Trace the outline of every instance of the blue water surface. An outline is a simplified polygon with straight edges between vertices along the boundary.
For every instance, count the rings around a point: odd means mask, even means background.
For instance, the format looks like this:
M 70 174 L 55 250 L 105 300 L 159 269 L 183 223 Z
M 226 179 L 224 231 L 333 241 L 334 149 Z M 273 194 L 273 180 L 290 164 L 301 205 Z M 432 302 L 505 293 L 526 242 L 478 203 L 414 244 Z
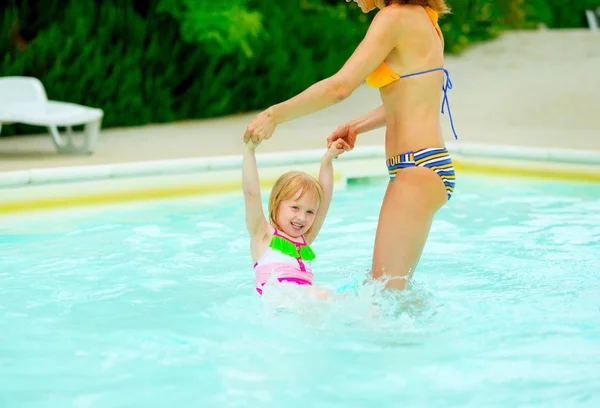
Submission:
M 452 201 L 438 213 L 411 290 L 398 296 L 381 291 L 375 284 L 363 287 L 345 299 L 322 301 L 304 298 L 287 286 L 262 299 L 255 294 L 242 194 L 135 203 L 21 215 L 0 219 L 0 407 L 268 407 L 559 406 L 600 406 L 600 185 L 462 175 Z M 375 229 L 386 181 L 353 184 L 335 194 L 329 217 L 313 247 L 318 257 L 313 263 L 316 283 L 333 289 L 365 275 L 370 267 Z

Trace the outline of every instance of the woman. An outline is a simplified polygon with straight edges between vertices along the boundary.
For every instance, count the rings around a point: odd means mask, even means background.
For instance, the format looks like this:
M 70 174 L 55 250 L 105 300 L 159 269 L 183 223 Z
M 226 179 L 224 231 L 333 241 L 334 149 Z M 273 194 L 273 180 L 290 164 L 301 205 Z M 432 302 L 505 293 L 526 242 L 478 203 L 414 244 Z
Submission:
M 443 112 L 447 103 L 446 91 L 452 87 L 447 72 L 443 67 L 444 43 L 437 21 L 438 15 L 448 13 L 449 9 L 444 0 L 355 0 L 364 13 L 379 8 L 364 38 L 353 54 L 337 73 L 315 84 L 293 98 L 269 108 L 259 114 L 251 121 L 244 135 L 244 142 L 251 140 L 256 143 L 272 136 L 276 125 L 328 107 L 345 99 L 364 81 L 380 91 L 382 102 L 380 107 L 339 127 L 327 140 L 329 145 L 337 139 L 344 139 L 353 149 L 356 135 L 386 125 L 385 148 L 390 179 L 381 208 L 376 234 L 372 264 L 372 277 L 376 279 L 385 275 L 392 278 L 386 284 L 388 288 L 403 289 L 418 263 L 428 236 L 435 213 L 449 200 L 454 189 L 454 170 L 443 140 L 439 120 L 441 94 Z

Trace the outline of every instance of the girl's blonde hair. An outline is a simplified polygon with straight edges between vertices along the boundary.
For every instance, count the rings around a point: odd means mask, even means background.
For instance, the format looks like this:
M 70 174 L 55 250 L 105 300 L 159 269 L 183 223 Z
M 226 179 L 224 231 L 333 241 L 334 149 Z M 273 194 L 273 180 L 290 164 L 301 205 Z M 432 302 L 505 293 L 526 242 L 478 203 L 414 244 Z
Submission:
M 300 190 L 301 193 L 298 199 L 308 194 L 317 199 L 317 206 L 320 206 L 323 200 L 323 189 L 319 182 L 313 177 L 305 172 L 297 171 L 290 171 L 279 177 L 272 189 L 268 205 L 269 217 L 269 221 L 277 224 L 277 215 L 281 202 L 287 200 L 292 199 Z M 310 228 L 306 232 L 310 232 Z
M 385 5 L 388 6 L 393 3 L 400 4 L 410 4 L 424 6 L 428 6 L 440 15 L 447 14 L 451 12 L 451 10 L 445 0 L 385 0 Z

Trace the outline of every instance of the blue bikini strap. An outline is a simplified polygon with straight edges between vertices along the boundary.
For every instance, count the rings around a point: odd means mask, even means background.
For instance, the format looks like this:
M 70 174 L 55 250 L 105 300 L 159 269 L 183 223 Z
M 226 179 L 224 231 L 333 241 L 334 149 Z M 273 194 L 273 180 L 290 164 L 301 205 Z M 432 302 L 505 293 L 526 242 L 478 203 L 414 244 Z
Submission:
M 447 106 L 450 121 L 453 133 L 454 133 L 455 139 L 458 139 L 458 136 L 455 130 L 447 92 L 453 88 L 452 82 L 450 78 L 449 72 L 444 68 L 436 68 L 420 72 L 408 74 L 399 77 L 404 78 L 415 76 L 432 72 L 437 71 L 444 71 L 446 76 L 446 80 L 442 87 L 444 93 L 444 97 L 442 102 L 441 113 L 444 114 L 444 106 Z

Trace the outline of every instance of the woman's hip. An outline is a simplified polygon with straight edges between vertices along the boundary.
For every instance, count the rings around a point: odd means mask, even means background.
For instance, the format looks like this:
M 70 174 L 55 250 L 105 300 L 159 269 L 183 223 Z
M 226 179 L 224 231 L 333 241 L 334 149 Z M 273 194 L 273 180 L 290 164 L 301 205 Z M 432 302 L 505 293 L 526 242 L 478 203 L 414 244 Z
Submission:
M 444 185 L 449 200 L 452 196 L 455 186 L 455 171 L 451 156 L 445 147 L 436 147 L 434 148 L 426 148 L 414 151 L 410 151 L 389 157 L 386 162 L 390 179 L 390 183 L 394 181 L 399 171 L 406 168 L 415 167 L 422 167 L 427 168 L 435 172 L 440 178 Z

